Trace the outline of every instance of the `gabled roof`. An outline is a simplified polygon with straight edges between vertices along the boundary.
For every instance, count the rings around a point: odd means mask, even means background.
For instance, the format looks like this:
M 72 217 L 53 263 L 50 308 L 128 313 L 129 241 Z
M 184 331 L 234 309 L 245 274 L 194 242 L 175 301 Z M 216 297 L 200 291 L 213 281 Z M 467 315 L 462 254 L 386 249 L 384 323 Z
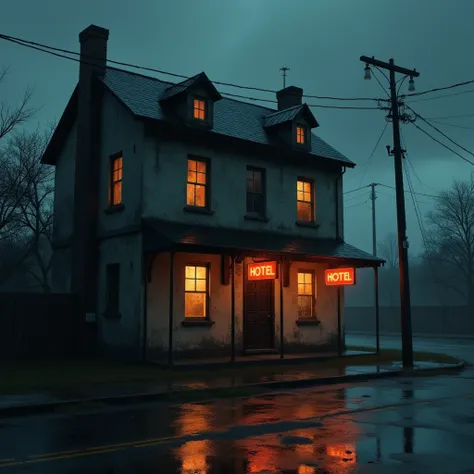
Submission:
M 315 128 L 319 126 L 317 121 L 309 108 L 306 103 L 301 105 L 297 105 L 280 111 L 273 112 L 269 114 L 264 117 L 264 127 L 271 127 L 285 123 L 290 122 L 300 117 L 303 117 L 311 128 Z
M 300 237 L 274 232 L 251 231 L 219 227 L 204 226 L 173 222 L 150 218 L 144 220 L 144 252 L 157 252 L 180 248 L 187 249 L 194 247 L 199 250 L 218 251 L 264 252 L 290 255 L 294 257 L 317 257 L 332 260 L 349 260 L 355 264 L 362 266 L 377 266 L 383 264 L 384 260 L 378 257 L 374 256 L 340 240 Z
M 175 84 L 149 77 L 114 68 L 107 68 L 105 75 L 101 80 L 132 113 L 140 117 L 156 120 L 167 121 L 165 113 L 159 103 L 168 88 Z M 277 111 L 273 109 L 228 98 L 224 98 L 214 104 L 214 121 L 212 130 L 208 132 L 236 138 L 266 145 L 275 145 L 273 139 L 266 131 L 263 125 L 264 117 Z M 355 164 L 319 137 L 312 133 L 310 154 L 315 156 L 337 161 L 352 168 Z
M 205 88 L 209 92 L 211 99 L 215 102 L 222 99 L 222 97 L 215 87 L 204 72 L 198 74 L 179 83 L 173 85 L 167 88 L 164 93 L 160 99 L 162 101 L 175 97 L 187 91 L 192 91 L 193 88 L 201 86 Z
M 76 119 L 78 87 L 77 84 L 72 94 L 57 126 L 40 161 L 44 164 L 54 165 L 56 160 L 57 155 L 61 152 L 62 147 Z
M 208 81 L 214 87 L 204 73 L 199 74 L 178 84 L 168 82 L 123 70 L 108 67 L 103 77 L 98 79 L 135 115 L 141 118 L 167 122 L 168 118 L 159 102 L 165 97 L 170 97 L 170 90 L 177 86 L 174 96 L 197 84 L 197 81 Z M 228 98 L 223 98 L 214 103 L 214 113 L 213 128 L 205 133 L 230 137 L 263 145 L 279 146 L 272 134 L 268 133 L 264 126 L 265 118 L 274 114 L 278 115 L 280 112 L 270 108 Z M 54 164 L 63 143 L 74 123 L 76 117 L 77 101 L 77 86 L 65 110 L 42 159 L 43 163 Z M 311 149 L 307 154 L 335 161 L 349 167 L 355 167 L 354 163 L 315 134 L 311 133 Z

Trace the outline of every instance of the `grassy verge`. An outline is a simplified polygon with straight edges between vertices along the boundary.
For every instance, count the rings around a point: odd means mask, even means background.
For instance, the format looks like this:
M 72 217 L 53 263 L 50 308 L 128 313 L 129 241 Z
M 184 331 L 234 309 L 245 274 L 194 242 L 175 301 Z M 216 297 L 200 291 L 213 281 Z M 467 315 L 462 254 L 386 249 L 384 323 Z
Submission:
M 0 394 L 16 394 L 46 391 L 64 395 L 78 396 L 90 389 L 108 386 L 131 386 L 143 384 L 153 384 L 160 385 L 180 382 L 189 384 L 189 388 L 205 388 L 209 382 L 232 377 L 245 383 L 258 381 L 259 377 L 270 377 L 274 375 L 288 375 L 297 371 L 303 376 L 314 377 L 319 371 L 322 376 L 341 374 L 346 366 L 359 365 L 387 364 L 400 359 L 400 350 L 382 350 L 381 355 L 365 355 L 314 362 L 306 362 L 287 364 L 282 364 L 275 360 L 275 364 L 262 366 L 228 367 L 217 367 L 195 370 L 176 370 L 149 365 L 127 365 L 97 360 L 58 361 L 5 364 L 0 365 Z M 418 352 L 414 355 L 417 361 L 430 361 L 446 363 L 457 363 L 456 359 L 445 355 L 426 352 Z M 353 350 L 371 351 L 370 348 L 349 348 Z

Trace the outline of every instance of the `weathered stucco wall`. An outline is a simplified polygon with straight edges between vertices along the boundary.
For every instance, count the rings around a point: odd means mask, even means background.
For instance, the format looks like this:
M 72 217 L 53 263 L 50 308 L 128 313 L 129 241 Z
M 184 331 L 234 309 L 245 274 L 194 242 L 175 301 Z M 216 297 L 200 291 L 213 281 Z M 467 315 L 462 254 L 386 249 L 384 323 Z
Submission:
M 143 338 L 143 287 L 142 256 L 141 237 L 139 233 L 115 238 L 110 238 L 100 243 L 98 303 L 98 327 L 101 344 L 106 352 L 114 356 L 137 360 L 141 358 L 141 350 Z M 119 302 L 120 318 L 110 318 L 103 315 L 106 308 L 106 265 L 114 263 L 120 264 L 120 281 Z
M 177 253 L 174 259 L 173 347 L 177 357 L 186 358 L 220 356 L 231 356 L 231 285 L 221 285 L 221 257 L 216 255 Z M 337 349 L 337 289 L 324 286 L 324 265 L 293 262 L 290 272 L 290 286 L 284 289 L 284 324 L 285 352 L 299 352 Z M 169 254 L 158 254 L 154 261 L 151 274 L 151 279 L 147 287 L 147 337 L 149 358 L 158 361 L 166 361 L 168 348 L 169 310 Z M 184 319 L 184 266 L 193 262 L 210 264 L 210 317 L 214 324 L 206 327 L 186 327 L 181 324 Z M 315 269 L 317 280 L 317 314 L 320 324 L 316 326 L 300 326 L 296 325 L 297 313 L 297 269 Z M 236 353 L 241 354 L 243 350 L 243 272 L 244 264 L 236 264 L 235 280 Z M 279 279 L 275 283 L 275 347 L 279 349 L 280 333 L 280 312 Z
M 105 93 L 103 101 L 102 132 L 102 142 L 99 197 L 99 226 L 98 231 L 99 235 L 140 225 L 141 221 L 142 173 L 143 139 L 143 124 L 139 121 L 110 93 Z M 123 152 L 123 170 L 122 197 L 123 209 L 119 212 L 107 213 L 106 211 L 109 206 L 110 166 L 110 156 L 121 151 Z
M 248 230 L 267 230 L 311 237 L 334 238 L 336 233 L 335 185 L 338 174 L 306 168 L 287 165 L 283 167 L 271 162 L 188 144 L 171 141 L 162 138 L 146 138 L 146 155 L 143 169 L 144 191 L 143 217 L 155 217 L 175 221 L 213 226 L 223 226 Z M 186 204 L 187 155 L 197 155 L 211 160 L 210 180 L 211 186 L 211 205 L 214 215 L 192 214 L 182 211 Z M 245 220 L 246 208 L 246 166 L 260 167 L 266 169 L 267 212 L 268 222 L 260 222 Z M 296 199 L 296 183 L 298 176 L 315 180 L 315 200 L 317 229 L 297 226 Z

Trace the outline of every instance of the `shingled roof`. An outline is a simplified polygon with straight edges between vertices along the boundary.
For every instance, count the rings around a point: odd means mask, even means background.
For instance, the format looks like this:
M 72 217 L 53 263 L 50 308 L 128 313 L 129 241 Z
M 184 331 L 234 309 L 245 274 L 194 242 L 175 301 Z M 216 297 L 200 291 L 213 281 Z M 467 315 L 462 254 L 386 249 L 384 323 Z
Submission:
M 107 68 L 104 76 L 101 80 L 130 111 L 136 115 L 143 118 L 166 121 L 165 114 L 159 103 L 176 84 L 114 68 Z M 223 98 L 214 104 L 214 122 L 212 130 L 208 133 L 214 133 L 262 144 L 272 145 L 271 139 L 268 135 L 264 126 L 265 116 L 277 112 L 273 109 L 228 98 Z M 334 160 L 351 167 L 355 166 L 353 162 L 332 147 L 312 132 L 310 154 L 327 159 Z M 187 80 L 180 84 L 189 87 Z
M 361 266 L 375 266 L 383 264 L 385 260 L 374 256 L 340 240 L 334 239 L 324 239 L 301 237 L 274 232 L 250 231 L 219 227 L 192 225 L 149 218 L 144 220 L 144 251 L 155 252 L 170 250 L 177 247 L 189 248 L 193 247 L 204 250 L 227 251 L 265 252 L 290 255 L 294 257 L 315 257 L 327 259 L 338 259 L 352 262 Z
M 300 115 L 304 115 L 310 126 L 314 128 L 320 126 L 311 112 L 309 108 L 306 104 L 302 104 L 291 107 L 287 109 L 272 112 L 264 117 L 264 127 L 270 127 L 286 123 L 293 120 Z

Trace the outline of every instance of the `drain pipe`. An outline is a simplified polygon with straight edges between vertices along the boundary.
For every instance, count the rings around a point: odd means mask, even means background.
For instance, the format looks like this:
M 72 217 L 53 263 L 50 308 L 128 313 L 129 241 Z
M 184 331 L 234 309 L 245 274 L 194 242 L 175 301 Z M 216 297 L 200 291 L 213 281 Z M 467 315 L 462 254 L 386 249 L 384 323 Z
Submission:
M 338 242 L 341 238 L 341 234 L 339 220 L 339 207 L 340 203 L 339 196 L 339 180 L 342 184 L 342 178 L 346 171 L 346 167 L 344 166 L 342 171 L 336 179 L 335 184 L 335 202 L 336 210 L 335 208 L 336 228 L 336 239 Z M 337 351 L 339 356 L 342 355 L 343 350 L 342 337 L 342 329 L 341 306 L 341 289 L 338 285 L 337 290 L 337 328 L 338 333 L 337 346 Z

